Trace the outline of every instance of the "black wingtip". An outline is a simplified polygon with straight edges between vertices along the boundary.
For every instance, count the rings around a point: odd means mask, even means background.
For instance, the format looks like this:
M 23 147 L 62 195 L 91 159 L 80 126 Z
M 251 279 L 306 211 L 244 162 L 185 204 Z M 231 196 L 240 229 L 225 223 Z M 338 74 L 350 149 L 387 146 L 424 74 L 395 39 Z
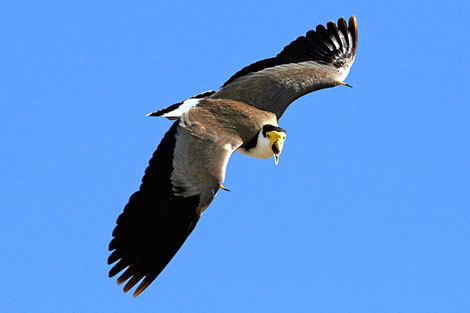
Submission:
M 352 51 L 353 55 L 355 55 L 357 51 L 358 39 L 358 28 L 356 16 L 352 15 L 349 20 L 349 26 L 348 28 L 351 34 L 353 39 L 352 46 Z
M 145 275 L 141 273 L 135 273 L 133 277 L 129 279 L 129 280 L 126 284 L 123 289 L 124 293 L 126 293 L 136 285 Z
M 225 82 L 222 87 L 224 87 L 238 79 L 251 73 L 257 72 L 267 68 L 285 64 L 312 61 L 325 64 L 331 64 L 339 68 L 352 59 L 353 59 L 357 50 L 357 22 L 354 15 L 349 18 L 349 27 L 343 16 L 338 20 L 337 25 L 332 21 L 328 22 L 326 27 L 320 24 L 313 30 L 308 31 L 305 36 L 299 37 L 288 45 L 275 57 L 261 60 L 245 67 L 236 73 Z
M 112 252 L 108 258 L 108 263 L 115 263 L 109 273 L 110 278 L 125 270 L 117 280 L 118 284 L 125 284 L 123 291 L 128 292 L 143 279 L 133 295 L 138 296 L 161 272 L 176 253 L 194 228 L 200 216 L 197 209 L 199 205 L 199 195 L 184 197 L 174 196 L 171 176 L 173 169 L 173 154 L 176 141 L 177 130 L 179 123 L 175 122 L 165 135 L 151 159 L 142 179 L 142 184 L 139 190 L 131 196 L 122 214 L 118 217 L 109 248 Z
M 158 276 L 155 274 L 148 274 L 140 284 L 135 291 L 133 295 L 133 298 L 135 298 L 141 294 L 156 278 Z
M 113 266 L 113 267 L 109 272 L 109 276 L 110 278 L 114 276 L 120 272 L 125 268 L 128 266 L 127 262 L 121 259 L 118 263 Z

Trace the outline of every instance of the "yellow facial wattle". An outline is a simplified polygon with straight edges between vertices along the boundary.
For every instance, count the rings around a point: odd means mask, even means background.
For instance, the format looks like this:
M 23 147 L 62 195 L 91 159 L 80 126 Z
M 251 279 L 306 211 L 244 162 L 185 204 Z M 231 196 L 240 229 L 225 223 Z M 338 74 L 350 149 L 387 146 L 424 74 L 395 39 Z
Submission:
M 276 131 L 272 131 L 266 132 L 266 137 L 269 138 L 271 151 L 272 151 L 274 156 L 276 165 L 278 164 L 279 156 L 282 151 L 284 141 L 286 137 L 286 135 L 284 132 L 280 132 Z

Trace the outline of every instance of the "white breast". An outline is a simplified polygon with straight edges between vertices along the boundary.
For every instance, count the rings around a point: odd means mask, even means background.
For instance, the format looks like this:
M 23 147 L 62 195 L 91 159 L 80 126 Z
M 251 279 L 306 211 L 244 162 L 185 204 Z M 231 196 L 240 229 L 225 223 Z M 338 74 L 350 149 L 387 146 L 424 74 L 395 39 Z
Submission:
M 256 158 L 262 159 L 266 159 L 272 157 L 273 155 L 272 151 L 270 147 L 270 140 L 263 136 L 262 132 L 260 131 L 258 135 L 258 138 L 257 145 L 253 148 L 249 150 L 248 151 L 243 149 L 242 147 L 236 150 L 238 152 L 245 155 Z

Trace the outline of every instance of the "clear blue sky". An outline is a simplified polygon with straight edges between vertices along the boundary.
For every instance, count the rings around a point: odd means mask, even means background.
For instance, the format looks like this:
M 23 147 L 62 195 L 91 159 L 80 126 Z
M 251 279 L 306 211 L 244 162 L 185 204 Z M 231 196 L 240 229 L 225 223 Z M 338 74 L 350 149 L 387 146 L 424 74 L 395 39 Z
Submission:
M 370 1 L 239 1 L 231 3 L 216 1 L 172 2 L 60 1 L 1 1 L 0 6 L 0 137 L 1 141 L 0 176 L 0 312 L 116 312 L 470 312 L 470 108 L 468 98 L 470 9 L 466 1 L 401 1 L 377 3 Z M 147 162 L 170 123 L 144 115 L 207 89 L 217 89 L 228 77 L 247 64 L 277 54 L 286 44 L 321 23 L 356 14 L 359 27 L 359 50 L 347 81 L 353 88 L 338 87 L 309 94 L 293 103 L 279 123 L 289 135 L 278 167 L 272 160 L 258 160 L 235 154 L 229 164 L 225 185 L 233 192 L 220 192 L 178 254 L 153 284 L 137 300 L 125 294 L 107 274 L 107 246 L 117 218 L 131 193 L 137 190 Z

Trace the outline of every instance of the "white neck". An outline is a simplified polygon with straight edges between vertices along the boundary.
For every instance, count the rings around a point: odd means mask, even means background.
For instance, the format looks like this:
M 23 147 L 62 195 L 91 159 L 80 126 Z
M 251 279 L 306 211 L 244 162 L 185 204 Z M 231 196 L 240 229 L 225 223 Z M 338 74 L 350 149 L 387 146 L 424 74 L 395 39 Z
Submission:
M 272 157 L 273 155 L 272 151 L 270 147 L 270 140 L 263 136 L 262 131 L 260 131 L 258 135 L 257 143 L 255 147 L 247 151 L 242 148 L 237 149 L 237 151 L 245 155 L 256 158 L 262 159 L 266 159 Z

